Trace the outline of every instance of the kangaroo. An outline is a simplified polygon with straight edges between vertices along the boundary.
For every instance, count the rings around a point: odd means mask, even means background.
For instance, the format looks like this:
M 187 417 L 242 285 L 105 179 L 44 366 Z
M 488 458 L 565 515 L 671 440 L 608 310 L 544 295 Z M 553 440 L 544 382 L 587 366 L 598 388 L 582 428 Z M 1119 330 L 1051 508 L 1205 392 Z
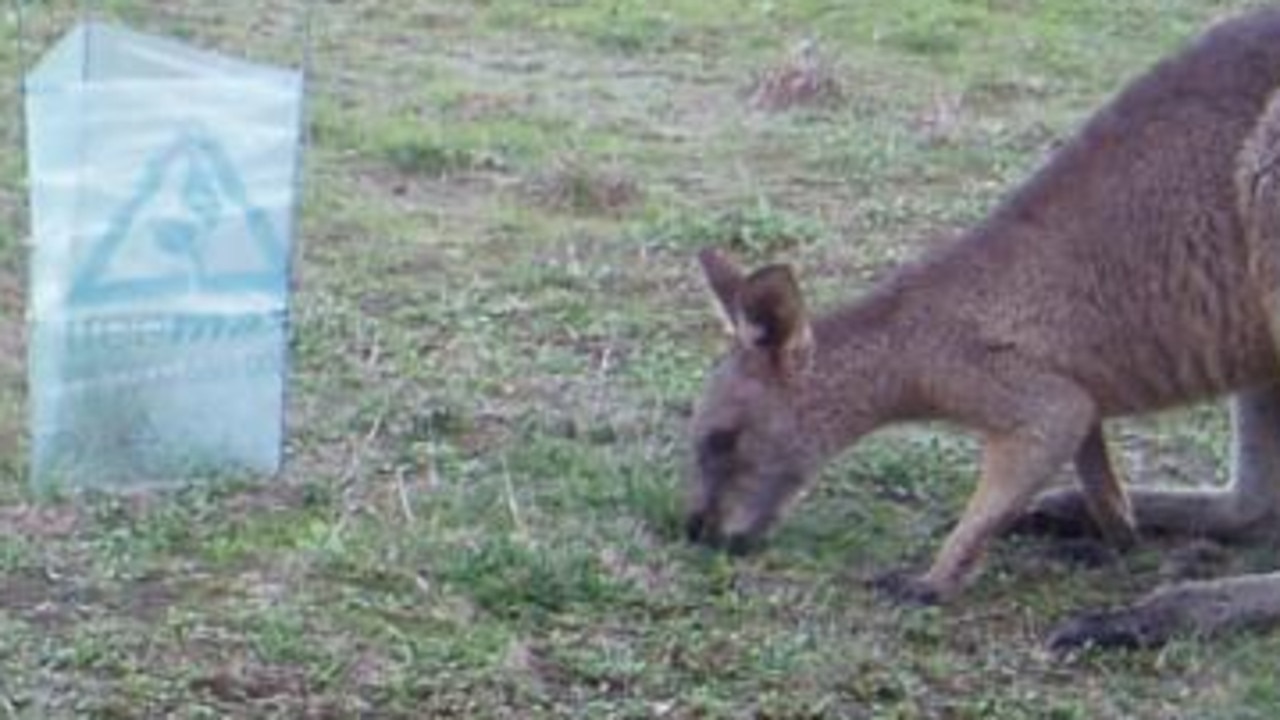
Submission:
M 971 430 L 981 438 L 980 477 L 961 517 L 922 576 L 891 576 L 880 585 L 901 601 L 952 601 L 976 575 L 990 540 L 1023 518 L 1038 517 L 1093 531 L 1123 548 L 1149 530 L 1247 542 L 1280 539 L 1280 93 L 1280 7 L 1222 21 L 1127 85 L 972 229 L 895 272 L 861 298 L 811 317 L 791 266 L 779 263 L 748 273 L 713 248 L 698 255 L 708 286 L 733 335 L 732 348 L 711 370 L 689 426 L 691 459 L 687 490 L 686 534 L 695 541 L 743 553 L 758 544 L 819 468 L 862 436 L 889 423 L 937 419 Z M 1108 455 L 1103 421 L 1228 396 L 1232 397 L 1234 461 L 1229 485 L 1188 490 L 1140 487 L 1127 492 Z M 1179 632 L 1207 633 L 1280 620 L 1280 572 L 1172 585 L 1127 607 L 1070 617 L 1048 637 L 1054 647 L 1100 644 L 1154 645 Z M 1080 481 L 1075 487 L 1045 490 L 1052 476 L 1070 460 Z

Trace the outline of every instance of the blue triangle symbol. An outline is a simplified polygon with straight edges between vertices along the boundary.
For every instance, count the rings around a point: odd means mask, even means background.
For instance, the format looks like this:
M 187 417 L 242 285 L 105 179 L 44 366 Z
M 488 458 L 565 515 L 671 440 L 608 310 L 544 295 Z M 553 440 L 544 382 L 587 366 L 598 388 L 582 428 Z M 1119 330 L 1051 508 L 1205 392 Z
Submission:
M 251 204 L 243 183 L 223 148 L 211 134 L 199 130 L 186 132 L 148 162 L 131 197 L 109 223 L 107 231 L 90 248 L 87 257 L 74 274 L 68 302 L 73 305 L 97 305 L 207 293 L 268 292 L 284 295 L 286 283 L 286 248 L 265 211 Z M 247 270 L 212 269 L 206 261 L 209 237 L 225 222 L 238 217 L 243 224 L 245 241 L 236 251 L 254 253 Z M 121 275 L 112 271 L 113 261 L 138 243 L 145 243 L 146 254 L 163 260 L 156 271 Z M 155 211 L 162 192 L 171 192 L 178 198 L 177 210 Z M 236 264 L 243 269 L 246 258 L 240 257 Z

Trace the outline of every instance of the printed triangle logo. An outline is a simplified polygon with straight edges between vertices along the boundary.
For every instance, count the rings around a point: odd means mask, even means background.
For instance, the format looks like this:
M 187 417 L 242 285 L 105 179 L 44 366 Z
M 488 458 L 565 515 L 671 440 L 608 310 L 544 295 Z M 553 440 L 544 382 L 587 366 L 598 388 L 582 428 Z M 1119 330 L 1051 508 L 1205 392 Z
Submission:
M 222 146 L 206 131 L 187 131 L 148 162 L 129 201 L 117 212 L 74 276 L 68 301 L 72 305 L 100 305 L 210 293 L 266 292 L 284 294 L 286 281 L 286 248 L 266 212 L 251 203 L 244 184 Z

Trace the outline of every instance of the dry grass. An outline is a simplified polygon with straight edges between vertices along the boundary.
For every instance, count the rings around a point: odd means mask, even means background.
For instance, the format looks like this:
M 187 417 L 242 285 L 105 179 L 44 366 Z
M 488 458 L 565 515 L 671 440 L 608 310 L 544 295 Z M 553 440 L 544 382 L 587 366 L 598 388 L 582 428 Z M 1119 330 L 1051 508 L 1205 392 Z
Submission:
M 638 180 L 628 174 L 626 169 L 616 164 L 597 166 L 582 158 L 560 157 L 550 163 L 549 167 L 535 175 L 526 185 L 525 192 L 537 203 L 553 211 L 579 214 L 618 217 L 640 206 L 645 198 Z
M 752 108 L 770 112 L 781 112 L 797 108 L 834 108 L 846 99 L 846 93 L 835 65 L 822 51 L 814 40 L 806 40 L 797 44 L 783 61 L 759 74 L 747 91 L 747 102 Z

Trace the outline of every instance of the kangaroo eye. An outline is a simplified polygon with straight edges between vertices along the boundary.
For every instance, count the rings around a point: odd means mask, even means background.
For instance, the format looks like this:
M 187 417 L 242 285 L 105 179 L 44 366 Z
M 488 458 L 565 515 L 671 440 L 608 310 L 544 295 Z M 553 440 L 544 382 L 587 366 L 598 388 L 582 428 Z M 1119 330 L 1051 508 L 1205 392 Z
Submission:
M 736 429 L 722 429 L 710 432 L 703 440 L 703 450 L 707 455 L 716 456 L 730 455 L 734 450 L 741 432 Z

